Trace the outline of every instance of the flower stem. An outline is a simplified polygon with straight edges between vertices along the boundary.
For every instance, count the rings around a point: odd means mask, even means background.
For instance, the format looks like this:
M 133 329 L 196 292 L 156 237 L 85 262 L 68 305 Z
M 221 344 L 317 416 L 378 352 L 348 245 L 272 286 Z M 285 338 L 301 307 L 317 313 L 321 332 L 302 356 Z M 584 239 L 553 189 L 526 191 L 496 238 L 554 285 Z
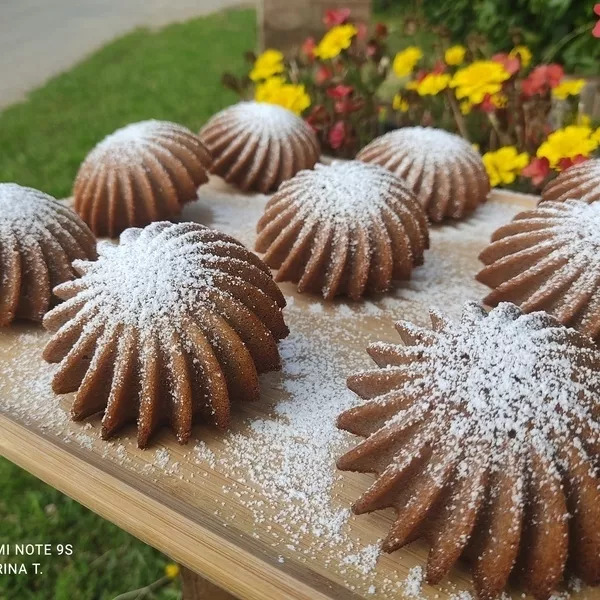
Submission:
M 542 62 L 546 63 L 550 62 L 559 50 L 573 39 L 581 35 L 589 30 L 591 31 L 594 26 L 595 22 L 589 22 L 579 27 L 573 31 L 569 34 L 560 39 L 557 43 L 549 48 L 542 58 Z
M 457 127 L 460 134 L 465 140 L 470 141 L 468 133 L 466 127 L 465 121 L 459 107 L 455 97 L 453 93 L 448 89 L 446 89 L 446 93 L 453 115 Z

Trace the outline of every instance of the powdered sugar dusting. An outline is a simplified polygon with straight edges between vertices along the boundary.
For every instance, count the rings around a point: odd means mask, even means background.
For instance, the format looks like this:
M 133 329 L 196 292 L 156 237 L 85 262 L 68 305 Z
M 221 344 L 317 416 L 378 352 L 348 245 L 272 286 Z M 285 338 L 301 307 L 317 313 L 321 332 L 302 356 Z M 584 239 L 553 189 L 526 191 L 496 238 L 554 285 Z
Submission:
M 124 232 L 118 245 L 102 241 L 98 245 L 99 257 L 97 261 L 75 261 L 75 267 L 83 274 L 77 285 L 89 301 L 89 310 L 94 309 L 99 316 L 94 322 L 100 319 L 113 326 L 118 324 L 133 325 L 143 332 L 154 331 L 158 333 L 169 332 L 180 325 L 183 317 L 194 313 L 199 305 L 213 306 L 209 293 L 215 288 L 214 277 L 228 278 L 219 267 L 219 257 L 213 253 L 212 246 L 213 240 L 203 241 L 194 236 L 194 227 L 184 224 L 176 225 L 166 222 L 157 222 L 143 229 L 130 228 Z
M 49 229 L 53 227 L 62 227 L 76 217 L 70 211 L 55 200 L 52 196 L 31 188 L 12 183 L 0 183 L 0 242 L 11 243 L 11 232 L 16 235 L 18 244 L 26 246 L 33 245 L 43 239 L 48 239 L 51 234 Z
M 147 120 L 127 125 L 107 136 L 95 146 L 86 159 L 86 162 L 101 163 L 107 167 L 130 167 L 143 164 L 148 158 L 148 154 L 154 154 L 157 146 L 161 146 L 161 140 L 171 138 L 177 134 L 191 135 L 191 132 L 182 126 L 165 121 L 153 120 Z
M 288 109 L 274 104 L 251 101 L 244 101 L 225 109 L 213 117 L 227 116 L 232 122 L 236 122 L 244 131 L 251 131 L 260 138 L 286 140 L 295 132 L 305 130 L 307 126 L 303 120 Z
M 314 170 L 301 172 L 287 185 L 285 193 L 294 197 L 294 202 L 298 209 L 297 217 L 307 222 L 321 222 L 325 224 L 336 222 L 352 227 L 369 225 L 363 219 L 381 218 L 382 211 L 387 209 L 390 196 L 398 194 L 393 189 L 397 190 L 400 186 L 398 179 L 384 168 L 358 161 L 334 161 L 329 165 L 317 164 Z
M 464 155 L 472 155 L 480 159 L 473 148 L 462 137 L 437 128 L 416 126 L 418 127 L 405 127 L 386 133 L 375 141 L 382 145 L 387 144 L 393 147 L 402 148 L 403 152 L 413 156 L 426 156 L 437 162 L 454 161 L 457 154 Z

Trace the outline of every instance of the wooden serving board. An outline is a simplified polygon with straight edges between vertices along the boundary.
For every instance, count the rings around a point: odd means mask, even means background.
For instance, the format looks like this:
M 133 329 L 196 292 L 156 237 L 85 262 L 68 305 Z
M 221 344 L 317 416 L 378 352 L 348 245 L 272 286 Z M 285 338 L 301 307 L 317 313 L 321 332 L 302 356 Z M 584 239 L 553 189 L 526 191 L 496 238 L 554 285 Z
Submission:
M 372 476 L 336 472 L 335 458 L 358 440 L 334 428 L 335 415 L 356 400 L 344 386 L 347 374 L 371 366 L 364 346 L 375 340 L 399 341 L 392 324 L 401 318 L 426 323 L 428 306 L 440 307 L 456 318 L 465 300 L 480 300 L 486 290 L 473 279 L 479 267 L 477 256 L 493 231 L 520 210 L 535 205 L 534 197 L 493 192 L 490 201 L 465 222 L 432 228 L 432 246 L 411 282 L 403 283 L 390 294 L 358 303 L 343 301 L 328 303 L 315 296 L 297 294 L 292 284 L 281 286 L 289 302 L 285 314 L 292 333 L 281 344 L 284 370 L 261 377 L 262 400 L 254 405 L 235 405 L 233 430 L 223 433 L 198 425 L 188 446 L 179 446 L 168 431 L 163 431 L 148 450 L 137 449 L 132 427 L 110 443 L 99 439 L 99 418 L 92 418 L 85 424 L 69 422 L 70 396 L 57 398 L 49 388 L 54 366 L 46 365 L 39 356 L 48 336 L 40 327 L 22 324 L 0 331 L 0 454 L 240 598 L 255 600 L 393 598 L 463 598 L 472 588 L 466 569 L 455 569 L 449 579 L 435 589 L 420 581 L 428 549 L 420 541 L 390 555 L 379 555 L 378 542 L 384 538 L 392 520 L 391 511 L 357 517 L 349 515 L 349 506 L 372 481 Z M 242 195 L 214 179 L 199 191 L 199 200 L 186 208 L 183 217 L 225 230 L 252 247 L 255 225 L 267 197 Z M 592 598 L 584 589 L 571 597 Z

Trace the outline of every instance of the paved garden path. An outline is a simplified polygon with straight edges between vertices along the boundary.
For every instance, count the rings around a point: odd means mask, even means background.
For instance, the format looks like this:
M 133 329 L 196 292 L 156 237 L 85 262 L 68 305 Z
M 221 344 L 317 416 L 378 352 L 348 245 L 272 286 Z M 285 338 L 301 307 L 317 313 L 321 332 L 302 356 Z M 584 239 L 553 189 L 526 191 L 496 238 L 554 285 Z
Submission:
M 50 77 L 68 68 L 113 38 L 139 26 L 157 27 L 241 4 L 239 0 L 0 0 L 0 108 L 23 98 L 28 91 L 42 84 Z M 255 3 L 246 1 L 246 5 Z

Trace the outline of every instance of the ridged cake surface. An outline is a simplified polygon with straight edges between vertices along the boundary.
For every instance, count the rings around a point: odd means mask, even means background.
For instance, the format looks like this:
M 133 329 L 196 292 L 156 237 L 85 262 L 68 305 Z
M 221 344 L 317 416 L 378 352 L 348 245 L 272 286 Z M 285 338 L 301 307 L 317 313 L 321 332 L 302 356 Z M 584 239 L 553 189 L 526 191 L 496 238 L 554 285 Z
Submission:
M 419 127 L 405 127 L 385 134 L 375 139 L 358 153 L 357 159 L 363 161 L 382 165 L 403 179 L 416 195 L 432 221 L 439 222 L 447 218 L 459 219 L 476 209 L 479 204 L 485 202 L 490 189 L 489 180 L 480 156 L 463 138 L 440 129 Z
M 256 102 L 241 102 L 227 108 L 213 116 L 200 131 L 200 137 L 207 146 L 214 158 L 212 172 L 222 177 L 228 182 L 245 191 L 253 190 L 265 193 L 276 189 L 281 182 L 289 179 L 300 170 L 312 168 L 319 158 L 320 150 L 317 138 L 310 126 L 289 110 L 273 104 Z
M 102 432 L 104 437 L 110 436 L 127 423 L 137 423 L 138 443 L 143 448 L 153 433 L 163 424 L 168 424 L 182 444 L 188 440 L 193 423 L 207 421 L 223 428 L 229 425 L 231 401 L 255 400 L 259 397 L 258 374 L 279 368 L 280 362 L 277 341 L 288 334 L 281 310 L 285 302 L 267 267 L 238 241 L 222 233 L 198 224 L 157 222 L 143 229 L 128 229 L 122 234 L 119 246 L 104 242 L 99 245 L 99 259 L 95 262 L 76 261 L 75 267 L 81 275 L 80 279 L 59 286 L 55 291 L 65 302 L 46 315 L 43 325 L 54 334 L 44 350 L 44 359 L 59 365 L 52 382 L 55 393 L 76 392 L 71 415 L 78 420 L 103 411 Z
M 600 200 L 600 159 L 591 159 L 570 167 L 562 172 L 554 179 L 547 184 L 542 191 L 542 202 L 547 201 L 564 201 L 568 199 L 582 200 L 589 203 Z
M 480 253 L 480 260 L 486 265 L 477 275 L 477 279 L 493 289 L 483 302 L 491 306 L 503 301 L 509 301 L 519 305 L 526 312 L 543 310 L 551 314 L 564 324 L 572 327 L 598 341 L 600 336 L 600 204 L 569 200 L 564 202 L 544 202 L 535 209 L 523 212 L 515 216 L 513 221 L 501 227 L 492 235 L 491 244 Z
M 396 326 L 405 345 L 374 343 L 367 349 L 379 368 L 349 377 L 348 386 L 366 401 L 340 415 L 338 427 L 367 438 L 337 461 L 340 469 L 376 473 L 377 479 L 353 507 L 358 514 L 391 507 L 397 515 L 382 549 L 391 552 L 422 536 L 431 545 L 425 574 L 430 583 L 440 582 L 461 556 L 470 560 L 476 594 L 480 600 L 499 599 L 510 577 L 539 600 L 547 600 L 565 578 L 574 575 L 591 585 L 600 584 L 600 482 L 596 471 L 600 457 L 600 352 L 590 339 L 561 325 L 546 313 L 525 314 L 513 304 L 503 303 L 488 314 L 477 303 L 466 304 L 460 323 L 451 322 L 439 313 L 431 313 L 432 329 L 418 327 L 403 321 Z
M 315 169 L 302 171 L 281 186 L 268 202 L 257 228 L 256 250 L 264 253 L 265 263 L 277 270 L 276 281 L 290 281 L 298 283 L 298 291 L 321 293 L 327 300 L 342 294 L 356 300 L 365 294 L 386 291 L 393 280 L 408 279 L 414 266 L 422 264 L 424 251 L 429 243 L 426 216 L 413 194 L 392 174 L 381 167 L 356 161 L 339 161 L 326 166 L 318 164 Z
M 74 184 L 73 192 L 75 209 L 96 235 L 115 237 L 127 228 L 144 226 L 152 222 L 176 217 L 185 203 L 196 199 L 198 187 L 207 182 L 211 159 L 209 152 L 196 135 L 183 126 L 165 121 L 149 120 L 128 125 L 114 132 L 99 143 L 88 155 L 81 166 Z
M 73 278 L 75 274 L 71 264 L 74 259 L 94 259 L 96 255 L 96 241 L 90 230 L 73 211 L 57 202 L 54 198 L 37 190 L 12 183 L 0 183 L 0 326 L 6 326 L 19 318 L 35 321 L 40 321 L 54 301 L 52 291 L 53 287 Z

